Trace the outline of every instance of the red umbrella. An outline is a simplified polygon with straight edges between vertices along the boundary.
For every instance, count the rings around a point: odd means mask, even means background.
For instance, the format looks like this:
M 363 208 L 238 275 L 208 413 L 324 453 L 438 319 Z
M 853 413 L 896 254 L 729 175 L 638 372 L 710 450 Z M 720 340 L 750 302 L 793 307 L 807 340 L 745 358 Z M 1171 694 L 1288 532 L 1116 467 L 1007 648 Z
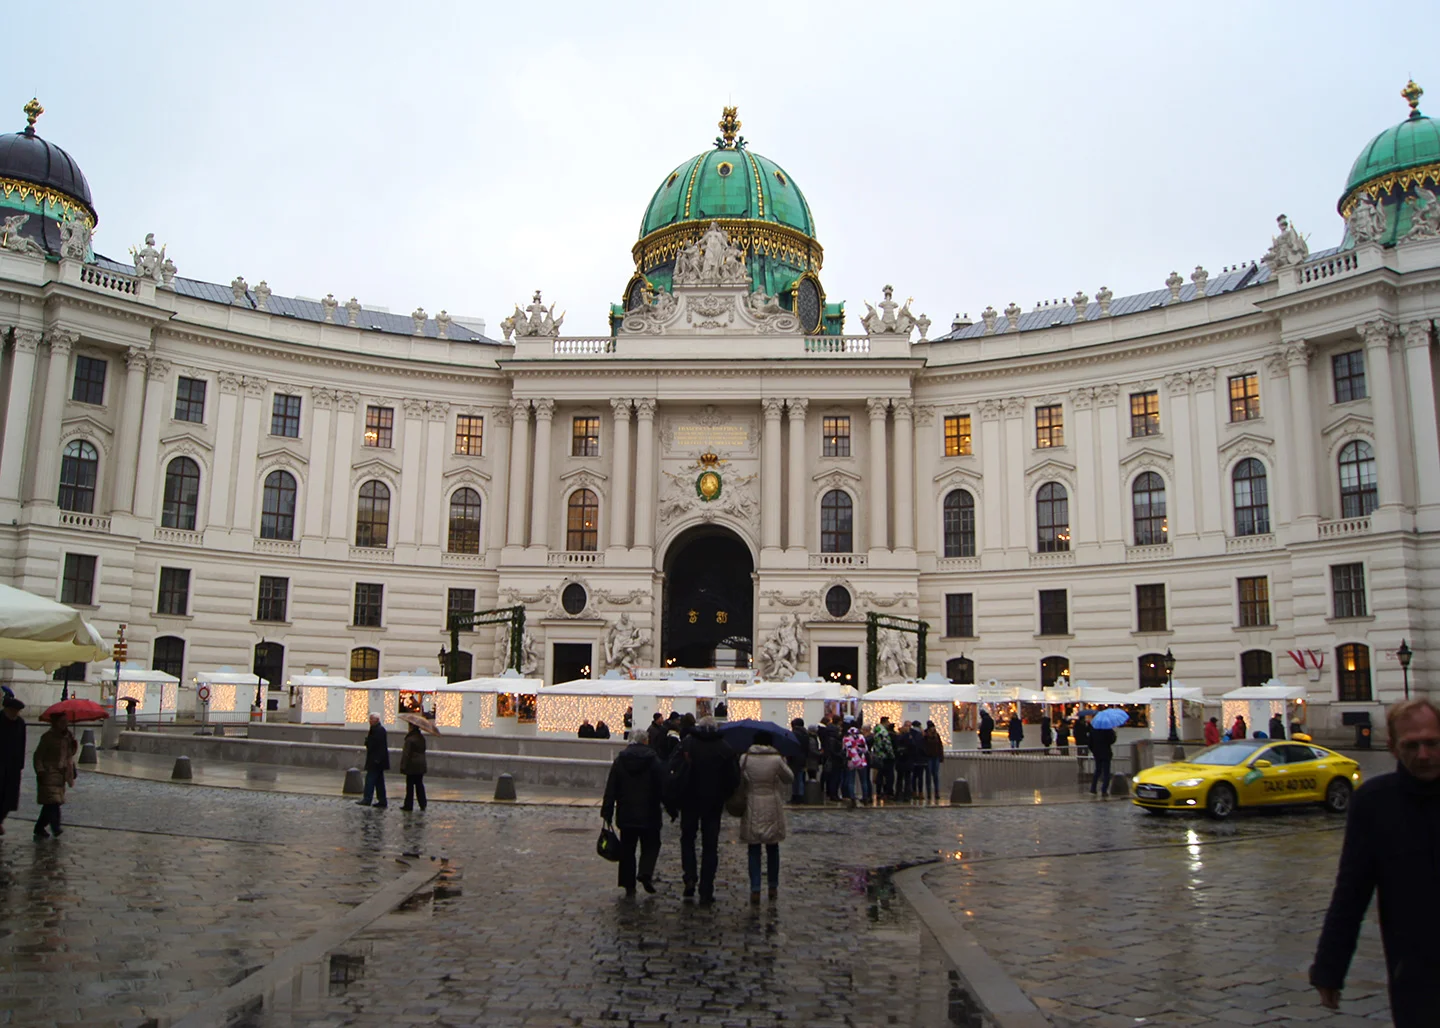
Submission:
M 56 703 L 39 715 L 39 720 L 48 721 L 56 714 L 64 715 L 71 723 L 102 720 L 110 717 L 110 712 L 102 706 L 90 700 L 73 698 Z

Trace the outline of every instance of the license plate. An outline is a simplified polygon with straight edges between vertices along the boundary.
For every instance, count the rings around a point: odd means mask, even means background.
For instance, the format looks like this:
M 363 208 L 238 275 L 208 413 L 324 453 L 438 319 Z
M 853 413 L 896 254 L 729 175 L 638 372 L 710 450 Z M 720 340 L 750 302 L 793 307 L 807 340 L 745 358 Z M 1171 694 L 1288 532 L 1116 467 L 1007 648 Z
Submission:
M 1162 794 L 1162 790 L 1158 787 L 1149 785 L 1143 785 L 1137 788 L 1138 795 L 1147 798 L 1157 798 Z

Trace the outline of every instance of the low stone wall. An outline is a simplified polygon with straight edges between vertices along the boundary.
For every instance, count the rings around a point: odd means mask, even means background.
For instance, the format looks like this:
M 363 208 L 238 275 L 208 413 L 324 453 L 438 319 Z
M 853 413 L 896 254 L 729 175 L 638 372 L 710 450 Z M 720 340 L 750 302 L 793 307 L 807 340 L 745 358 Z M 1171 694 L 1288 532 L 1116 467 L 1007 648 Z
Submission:
M 438 737 L 427 737 L 430 748 L 460 753 L 476 753 L 566 759 L 611 761 L 624 747 L 624 741 L 616 737 L 606 740 L 594 740 L 555 736 L 520 736 L 512 735 L 468 736 L 444 734 Z M 251 723 L 248 733 L 250 739 L 362 747 L 367 728 L 272 723 Z M 405 732 L 406 725 L 398 723 L 387 728 L 390 740 L 398 744 Z
M 1093 766 L 1093 759 L 1079 757 L 1072 746 L 1069 756 L 1047 755 L 1039 750 L 1027 751 L 994 750 L 990 751 L 965 751 L 948 753 L 940 769 L 941 797 L 949 796 L 953 780 L 965 777 L 975 799 L 989 799 L 1007 795 L 1031 793 L 1037 790 L 1054 792 L 1078 790 L 1083 782 L 1087 789 Z M 1129 754 L 1117 750 L 1112 765 L 1112 773 L 1130 773 Z
M 191 735 L 187 736 L 129 731 L 120 734 L 119 750 L 175 757 L 185 755 L 198 762 L 208 760 L 269 764 L 276 766 L 333 770 L 340 774 L 363 763 L 363 737 L 356 733 L 356 741 L 346 745 Z M 426 752 L 428 777 L 489 781 L 504 773 L 510 773 L 517 784 L 571 789 L 602 794 L 611 763 L 611 759 L 576 759 L 459 752 L 431 747 Z M 398 769 L 400 749 L 391 747 L 391 769 Z

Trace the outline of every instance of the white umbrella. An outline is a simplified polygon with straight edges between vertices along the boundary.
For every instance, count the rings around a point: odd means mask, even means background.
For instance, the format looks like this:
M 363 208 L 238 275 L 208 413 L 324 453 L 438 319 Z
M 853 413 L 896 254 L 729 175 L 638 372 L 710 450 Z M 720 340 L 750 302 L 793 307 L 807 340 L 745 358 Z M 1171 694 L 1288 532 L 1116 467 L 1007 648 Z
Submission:
M 8 586 L 0 585 L 0 659 L 10 659 L 31 668 L 50 671 L 78 661 L 95 662 L 110 659 L 111 651 L 96 629 L 84 620 L 79 612 L 68 606 Z

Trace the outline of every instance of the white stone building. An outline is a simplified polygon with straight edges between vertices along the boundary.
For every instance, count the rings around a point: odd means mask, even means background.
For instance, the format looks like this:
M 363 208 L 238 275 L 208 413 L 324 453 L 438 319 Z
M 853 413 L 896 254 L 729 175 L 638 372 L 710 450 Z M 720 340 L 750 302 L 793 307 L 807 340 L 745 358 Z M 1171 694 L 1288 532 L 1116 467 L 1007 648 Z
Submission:
M 1047 684 L 1066 675 L 1121 690 L 1164 679 L 1156 655 L 1174 652 L 1177 679 L 1214 695 L 1274 675 L 1309 686 L 1317 729 L 1401 695 L 1400 640 L 1415 650 L 1411 689 L 1437 684 L 1440 499 L 1434 319 L 1440 316 L 1440 132 L 1418 111 L 1365 148 L 1340 199 L 1339 246 L 1315 254 L 1284 220 L 1264 262 L 1170 277 L 1156 292 L 987 311 L 938 336 L 886 292 L 852 336 L 819 285 L 823 256 L 805 200 L 783 169 L 748 149 L 729 110 L 716 148 L 679 165 L 655 192 L 611 336 L 569 339 L 541 297 L 503 322 L 503 341 L 442 314 L 397 316 L 334 299 L 306 302 L 237 280 L 226 287 L 183 278 L 151 239 L 119 263 L 91 251 L 95 205 L 74 161 L 29 129 L 0 139 L 0 429 L 0 580 L 87 609 L 106 636 L 127 623 L 132 656 L 180 674 L 251 663 L 263 638 L 276 681 L 315 666 L 358 677 L 436 666 L 448 611 L 526 605 L 526 661 L 553 682 L 633 657 L 614 626 L 639 632 L 641 664 L 795 663 L 812 674 L 864 679 L 867 611 L 926 619 L 930 668 L 959 679 Z M 461 673 L 504 666 L 494 629 L 462 634 Z M 0 675 L 36 700 L 59 692 L 38 674 L 8 667 Z

